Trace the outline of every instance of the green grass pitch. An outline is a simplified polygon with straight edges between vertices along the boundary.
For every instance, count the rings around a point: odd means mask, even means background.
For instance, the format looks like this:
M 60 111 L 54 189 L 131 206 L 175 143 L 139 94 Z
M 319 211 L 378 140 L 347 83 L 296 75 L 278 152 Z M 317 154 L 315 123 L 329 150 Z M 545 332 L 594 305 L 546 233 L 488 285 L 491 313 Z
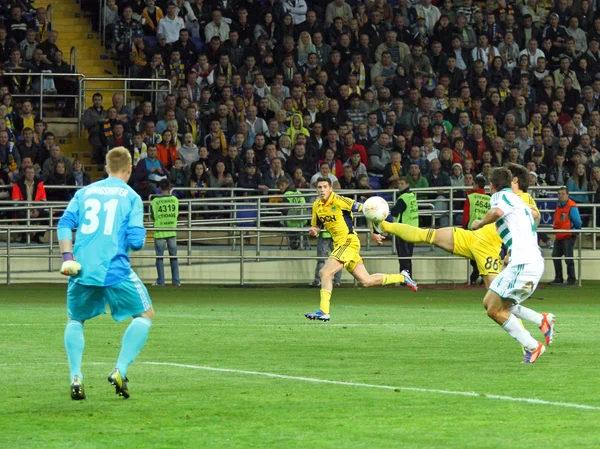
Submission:
M 125 323 L 115 324 L 107 314 L 85 324 L 84 376 L 88 401 L 70 401 L 68 371 L 63 345 L 65 315 L 64 286 L 8 287 L 0 288 L 0 373 L 2 396 L 0 411 L 0 448 L 76 449 L 99 448 L 472 448 L 597 448 L 600 444 L 600 410 L 598 326 L 600 314 L 597 301 L 598 284 L 589 283 L 583 288 L 543 288 L 526 304 L 539 311 L 553 311 L 557 316 L 557 339 L 547 353 L 531 367 L 521 364 L 521 347 L 487 317 L 481 305 L 483 290 L 438 290 L 425 288 L 415 294 L 403 288 L 363 289 L 347 287 L 333 291 L 331 323 L 308 322 L 302 315 L 318 306 L 318 290 L 305 288 L 214 288 L 208 287 L 150 288 L 156 315 L 147 345 L 129 372 L 131 399 L 118 398 L 106 379 L 116 360 Z M 542 338 L 535 326 L 527 325 L 537 339 Z M 554 404 L 527 402 L 523 399 L 540 399 Z M 271 377 L 258 373 L 270 373 L 288 377 Z M 337 381 L 327 384 L 309 379 Z M 455 392 L 475 392 L 470 397 Z

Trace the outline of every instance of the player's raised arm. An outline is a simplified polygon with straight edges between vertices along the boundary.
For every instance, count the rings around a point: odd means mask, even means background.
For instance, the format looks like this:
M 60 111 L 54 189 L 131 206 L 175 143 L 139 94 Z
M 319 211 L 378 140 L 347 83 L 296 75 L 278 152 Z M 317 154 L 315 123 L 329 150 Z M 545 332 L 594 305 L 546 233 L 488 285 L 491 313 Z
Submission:
M 128 247 L 134 251 L 137 251 L 143 248 L 145 244 L 146 230 L 143 223 L 143 206 L 141 198 L 137 195 L 134 200 L 130 217 L 127 229 L 127 239 Z
M 59 247 L 62 254 L 63 262 L 60 269 L 60 273 L 66 276 L 73 276 L 78 274 L 81 269 L 81 265 L 75 261 L 73 254 L 72 232 L 78 225 L 79 222 L 78 191 L 69 203 L 58 224 L 57 233 L 59 241 Z

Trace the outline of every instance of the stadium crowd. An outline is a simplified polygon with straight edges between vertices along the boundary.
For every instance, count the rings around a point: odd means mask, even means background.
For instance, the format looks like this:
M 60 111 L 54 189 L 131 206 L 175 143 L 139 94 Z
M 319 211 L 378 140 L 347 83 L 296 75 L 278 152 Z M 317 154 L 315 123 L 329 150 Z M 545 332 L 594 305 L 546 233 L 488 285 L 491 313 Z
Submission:
M 310 188 L 319 176 L 329 177 L 338 189 L 396 189 L 400 177 L 406 176 L 411 187 L 472 186 L 477 173 L 487 178 L 490 169 L 511 160 L 528 166 L 531 185 L 566 185 L 577 204 L 600 202 L 600 13 L 595 0 L 558 0 L 554 3 L 457 0 L 400 0 L 392 4 L 379 0 L 360 2 L 309 0 L 218 0 L 212 1 L 108 0 L 104 14 L 110 51 L 136 81 L 135 86 L 143 88 L 156 85 L 153 80 L 170 79 L 171 91 L 150 92 L 133 109 L 124 104 L 122 95 L 116 93 L 107 109 L 99 92 L 81 118 L 99 164 L 109 148 L 123 145 L 131 151 L 136 168 L 131 182 L 144 198 L 155 191 L 161 179 L 169 178 L 174 186 L 194 189 L 186 194 L 196 198 L 217 194 L 203 189 L 237 186 L 262 191 L 277 188 L 278 179 L 287 178 L 291 189 Z M 0 122 L 0 159 L 4 176 L 23 170 L 21 148 L 27 145 L 28 102 L 13 108 L 10 92 L 25 87 L 4 79 L 2 84 L 5 124 Z M 27 54 L 48 59 L 54 31 L 32 53 L 26 43 L 38 19 L 25 23 L 16 4 L 0 27 L 0 45 L 5 71 L 25 64 Z M 40 134 L 35 127 L 32 140 L 50 158 L 49 134 Z M 45 178 L 49 174 L 35 158 L 32 162 Z

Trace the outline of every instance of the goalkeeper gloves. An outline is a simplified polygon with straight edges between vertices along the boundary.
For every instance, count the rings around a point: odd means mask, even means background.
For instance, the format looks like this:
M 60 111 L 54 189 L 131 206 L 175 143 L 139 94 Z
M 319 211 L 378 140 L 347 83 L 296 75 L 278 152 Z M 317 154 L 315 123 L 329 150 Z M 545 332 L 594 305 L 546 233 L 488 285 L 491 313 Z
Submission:
M 63 254 L 63 261 L 62 265 L 60 269 L 60 273 L 66 276 L 74 276 L 78 274 L 81 269 L 81 264 L 75 261 L 73 254 L 69 252 Z

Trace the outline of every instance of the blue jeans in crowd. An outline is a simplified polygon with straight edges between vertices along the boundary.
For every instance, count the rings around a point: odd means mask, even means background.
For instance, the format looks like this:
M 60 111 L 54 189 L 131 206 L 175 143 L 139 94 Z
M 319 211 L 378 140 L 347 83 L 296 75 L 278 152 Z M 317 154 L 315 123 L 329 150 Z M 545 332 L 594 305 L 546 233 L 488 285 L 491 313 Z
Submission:
M 322 238 L 320 235 L 317 240 L 317 257 L 323 257 L 326 259 L 318 259 L 315 271 L 314 280 L 315 283 L 320 283 L 320 278 L 319 273 L 321 269 L 324 265 L 327 259 L 326 258 L 333 250 L 333 242 L 332 238 Z M 334 284 L 340 283 L 343 270 L 339 270 L 334 276 Z
M 155 239 L 154 245 L 157 258 L 156 260 L 156 264 L 158 279 L 157 277 L 156 285 L 162 286 L 165 284 L 164 269 L 164 261 L 163 257 L 166 243 L 169 255 L 171 256 L 170 261 L 172 280 L 173 285 L 180 286 L 179 267 L 177 257 L 177 248 L 176 237 L 170 237 L 168 238 L 163 238 Z

